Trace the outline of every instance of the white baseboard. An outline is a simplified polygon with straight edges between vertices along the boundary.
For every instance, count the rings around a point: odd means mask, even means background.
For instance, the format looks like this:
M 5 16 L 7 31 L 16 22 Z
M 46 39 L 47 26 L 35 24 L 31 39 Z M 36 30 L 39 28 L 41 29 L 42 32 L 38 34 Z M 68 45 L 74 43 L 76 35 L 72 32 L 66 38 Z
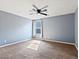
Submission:
M 45 39 L 43 38 L 42 40 L 54 42 L 66 44 L 73 45 L 75 45 L 75 43 L 71 43 L 67 42 L 58 41 L 50 39 Z
M 19 41 L 7 44 L 3 45 L 0 46 L 0 48 L 8 46 L 19 43 L 27 41 L 30 41 L 28 40 L 22 40 L 20 41 Z
M 78 49 L 76 45 L 77 44 L 74 45 L 76 48 L 78 52 Z
M 77 51 L 78 49 L 75 43 L 71 43 L 59 41 L 49 39 L 45 39 L 43 38 L 42 40 L 48 41 L 61 43 L 65 44 L 74 45 L 76 47 Z M 4 47 L 15 44 L 27 41 L 30 41 L 28 40 L 24 40 L 15 42 L 9 44 L 1 45 L 0 48 L 3 47 Z

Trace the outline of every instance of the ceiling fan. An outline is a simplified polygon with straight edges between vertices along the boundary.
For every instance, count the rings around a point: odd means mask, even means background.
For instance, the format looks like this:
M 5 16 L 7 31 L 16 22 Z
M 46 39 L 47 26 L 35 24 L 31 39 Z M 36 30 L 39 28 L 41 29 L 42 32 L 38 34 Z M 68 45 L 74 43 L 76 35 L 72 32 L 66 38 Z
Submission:
M 48 10 L 46 8 L 49 6 L 47 5 L 39 9 L 36 5 L 33 5 L 34 8 L 31 10 L 37 13 L 32 13 L 29 15 L 38 14 L 39 14 L 47 16 L 49 14 L 44 13 Z

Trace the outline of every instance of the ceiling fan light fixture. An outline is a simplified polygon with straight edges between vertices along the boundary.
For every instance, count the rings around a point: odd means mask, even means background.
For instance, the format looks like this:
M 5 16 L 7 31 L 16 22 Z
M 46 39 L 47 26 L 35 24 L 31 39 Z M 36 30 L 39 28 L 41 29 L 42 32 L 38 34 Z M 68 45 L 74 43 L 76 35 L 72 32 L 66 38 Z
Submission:
M 41 14 L 41 15 L 44 15 L 47 16 L 47 14 L 43 12 L 46 12 L 47 10 L 46 8 L 49 6 L 47 5 L 43 7 L 40 10 L 36 5 L 33 5 L 34 8 L 32 10 L 37 13 L 36 14 Z M 34 15 L 32 14 L 32 15 Z M 45 8 L 45 9 L 44 9 Z M 35 13 L 34 13 L 35 14 Z

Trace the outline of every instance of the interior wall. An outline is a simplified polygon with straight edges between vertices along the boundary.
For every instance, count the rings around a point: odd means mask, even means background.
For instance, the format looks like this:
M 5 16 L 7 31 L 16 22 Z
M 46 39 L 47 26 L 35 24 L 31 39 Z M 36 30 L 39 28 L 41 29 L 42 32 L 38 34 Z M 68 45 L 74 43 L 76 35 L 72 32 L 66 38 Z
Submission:
M 68 15 L 64 15 L 52 17 L 42 19 L 43 21 L 43 38 L 47 38 L 53 40 L 57 41 L 55 40 L 60 41 L 66 42 L 73 43 L 75 42 L 74 38 L 75 40 L 74 30 L 75 32 L 74 27 L 75 27 L 74 24 L 75 26 L 74 22 L 74 18 L 75 20 L 74 14 L 66 14 Z
M 78 10 L 76 10 L 75 15 L 75 40 L 76 46 L 78 49 Z
M 8 13 L 3 11 L 0 11 L 0 45 L 2 45 L 12 43 L 18 41 L 24 40 L 28 40 L 32 38 L 32 21 L 26 18 L 25 18 L 11 14 Z

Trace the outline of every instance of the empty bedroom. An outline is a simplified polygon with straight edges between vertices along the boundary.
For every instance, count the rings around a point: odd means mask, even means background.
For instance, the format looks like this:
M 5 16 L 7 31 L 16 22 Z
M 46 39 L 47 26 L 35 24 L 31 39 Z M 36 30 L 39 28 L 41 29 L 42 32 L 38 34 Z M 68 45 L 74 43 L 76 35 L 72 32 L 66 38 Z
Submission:
M 0 59 L 78 59 L 78 1 L 76 0 L 0 0 Z

